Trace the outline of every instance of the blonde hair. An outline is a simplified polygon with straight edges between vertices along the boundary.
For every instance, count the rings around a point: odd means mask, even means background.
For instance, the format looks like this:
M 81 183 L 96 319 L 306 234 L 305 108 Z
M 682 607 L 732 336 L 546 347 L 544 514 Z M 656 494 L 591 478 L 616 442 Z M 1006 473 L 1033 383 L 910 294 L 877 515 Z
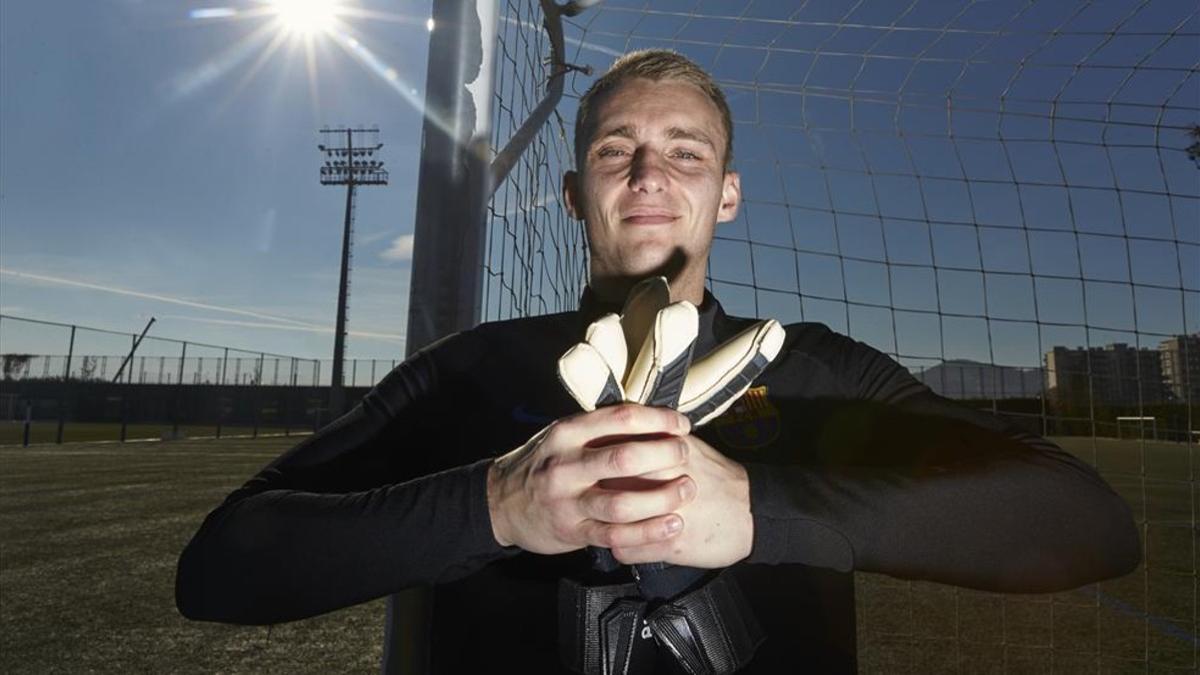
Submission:
M 574 145 L 577 168 L 582 169 L 586 152 L 595 131 L 595 123 L 592 112 L 598 98 L 607 94 L 629 79 L 642 78 L 654 81 L 673 80 L 689 83 L 700 89 L 715 105 L 720 115 L 723 129 L 725 133 L 724 170 L 729 171 L 732 163 L 733 129 L 730 110 L 723 93 L 709 74 L 689 59 L 675 51 L 660 49 L 648 49 L 628 53 L 616 60 L 607 72 L 593 83 L 579 101 L 575 123 L 575 138 Z

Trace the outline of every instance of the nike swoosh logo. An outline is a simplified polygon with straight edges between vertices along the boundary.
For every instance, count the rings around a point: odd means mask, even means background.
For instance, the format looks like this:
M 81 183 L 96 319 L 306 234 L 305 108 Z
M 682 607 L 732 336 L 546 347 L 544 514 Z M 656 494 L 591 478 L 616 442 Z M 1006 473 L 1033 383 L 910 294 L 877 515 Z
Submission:
M 522 423 L 545 425 L 555 420 L 555 418 L 537 413 L 528 410 L 525 404 L 519 404 L 512 409 L 512 418 L 516 421 Z

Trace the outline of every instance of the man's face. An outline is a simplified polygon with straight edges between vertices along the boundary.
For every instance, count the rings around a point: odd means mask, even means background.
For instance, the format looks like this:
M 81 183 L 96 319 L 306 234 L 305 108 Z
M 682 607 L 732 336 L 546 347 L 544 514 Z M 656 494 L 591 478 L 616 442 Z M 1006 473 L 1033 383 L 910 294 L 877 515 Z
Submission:
M 740 197 L 738 174 L 724 171 L 725 136 L 717 107 L 698 87 L 683 81 L 637 79 L 628 80 L 595 102 L 593 134 L 580 162 L 581 173 L 568 172 L 564 179 L 564 198 L 573 216 L 584 218 L 590 250 L 592 281 L 597 290 L 625 288 L 629 283 L 653 274 L 668 275 L 676 298 L 697 301 L 702 297 L 705 272 L 715 224 L 735 219 Z

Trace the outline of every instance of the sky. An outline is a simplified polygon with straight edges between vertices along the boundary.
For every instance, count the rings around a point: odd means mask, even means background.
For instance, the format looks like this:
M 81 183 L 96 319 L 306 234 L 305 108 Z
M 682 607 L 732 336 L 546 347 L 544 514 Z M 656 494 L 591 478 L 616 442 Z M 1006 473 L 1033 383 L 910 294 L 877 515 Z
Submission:
M 402 356 L 421 115 L 412 102 L 423 100 L 430 5 L 423 2 L 356 2 L 362 16 L 343 16 L 343 31 L 395 72 L 394 79 L 383 78 L 328 35 L 315 41 L 309 75 L 304 39 L 282 34 L 259 2 L 212 3 L 135 1 L 47 2 L 4 0 L 0 10 L 0 313 L 136 333 L 155 316 L 150 334 L 294 355 L 323 356 L 332 352 L 345 188 L 318 184 L 320 128 L 327 125 L 378 125 L 391 185 L 359 188 L 348 356 Z M 38 333 L 4 322 L 4 350 L 17 349 L 27 335 L 55 354 L 66 348 L 66 332 Z
M 1185 153 L 1190 125 L 1200 122 L 1200 11 L 1194 4 L 1160 0 L 1057 1 L 985 0 L 737 2 L 615 0 L 570 20 L 571 57 L 586 63 L 603 62 L 593 51 L 664 47 L 680 50 L 714 74 L 728 96 L 735 124 L 735 164 L 742 177 L 744 207 L 737 222 L 719 227 L 710 263 L 711 285 L 728 309 L 741 313 L 821 322 L 894 355 L 913 369 L 956 358 L 1016 366 L 1037 366 L 1052 346 L 1101 346 L 1118 342 L 1154 349 L 1165 335 L 1200 331 L 1200 169 Z M 587 81 L 575 74 L 577 92 Z
M 1029 3 L 1013 0 L 919 0 L 909 3 L 831 0 L 819 3 L 610 0 L 566 21 L 567 61 L 603 71 L 615 55 L 640 47 L 677 48 L 711 71 L 727 92 L 735 122 L 735 158 L 747 201 L 737 221 L 718 228 L 709 283 L 732 313 L 822 322 L 921 366 L 950 357 L 1034 367 L 1048 347 L 1127 342 L 1153 348 L 1163 335 L 1200 330 L 1200 172 L 1183 154 L 1185 125 L 1200 122 L 1199 21 L 1196 8 L 1172 0 Z M 155 316 L 151 334 L 309 358 L 331 354 L 344 193 L 318 184 L 318 129 L 325 125 L 378 124 L 392 184 L 359 192 L 347 356 L 388 359 L 403 354 L 430 7 L 427 3 L 350 0 L 337 30 L 314 40 L 310 59 L 303 39 L 280 32 L 263 2 L 3 1 L 0 10 L 0 313 L 135 333 Z M 3 351 L 65 352 L 65 330 L 35 330 L 4 320 Z M 568 134 L 576 98 L 595 77 L 575 71 L 559 109 Z M 510 2 L 500 25 L 540 34 L 540 17 Z M 554 209 L 555 178 L 528 192 L 536 204 Z

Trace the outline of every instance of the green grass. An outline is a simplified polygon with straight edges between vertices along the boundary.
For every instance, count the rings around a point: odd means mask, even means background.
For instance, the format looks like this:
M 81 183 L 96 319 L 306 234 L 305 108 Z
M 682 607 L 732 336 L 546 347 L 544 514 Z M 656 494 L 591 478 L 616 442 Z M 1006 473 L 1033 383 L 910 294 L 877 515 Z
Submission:
M 1198 506 L 1196 472 L 1200 471 L 1200 452 L 1179 443 L 1060 437 L 1051 440 L 1100 469 L 1110 484 L 1129 503 L 1143 528 L 1146 561 L 1131 575 L 1063 593 L 1040 595 L 1005 595 L 980 592 L 923 582 L 907 582 L 880 575 L 856 573 L 860 672 L 1012 672 L 1016 673 L 1085 672 L 1195 672 L 1200 665 L 1197 635 L 1196 523 L 1193 509 Z
M 198 623 L 182 619 L 174 609 L 173 580 L 176 557 L 205 514 L 235 487 L 298 439 L 292 437 L 132 443 L 89 443 L 0 448 L 0 672 L 327 672 L 377 672 L 382 649 L 383 600 L 271 629 Z M 1195 521 L 1196 481 L 1189 478 L 1199 466 L 1183 446 L 1083 439 L 1055 439 L 1083 458 L 1116 467 L 1106 474 L 1144 522 L 1149 564 L 1126 577 L 1068 593 L 1033 596 L 997 595 L 865 574 L 856 575 L 861 672 L 1194 672 L 1197 666 L 1196 635 Z M 1154 622 L 1128 614 L 1153 614 Z
M 383 605 L 382 600 L 305 621 L 268 628 L 230 626 L 191 622 L 177 615 L 173 597 L 174 566 L 178 555 L 205 515 L 231 490 L 298 439 L 196 441 L 0 448 L 0 644 L 0 672 L 270 672 L 377 671 L 381 653 Z

